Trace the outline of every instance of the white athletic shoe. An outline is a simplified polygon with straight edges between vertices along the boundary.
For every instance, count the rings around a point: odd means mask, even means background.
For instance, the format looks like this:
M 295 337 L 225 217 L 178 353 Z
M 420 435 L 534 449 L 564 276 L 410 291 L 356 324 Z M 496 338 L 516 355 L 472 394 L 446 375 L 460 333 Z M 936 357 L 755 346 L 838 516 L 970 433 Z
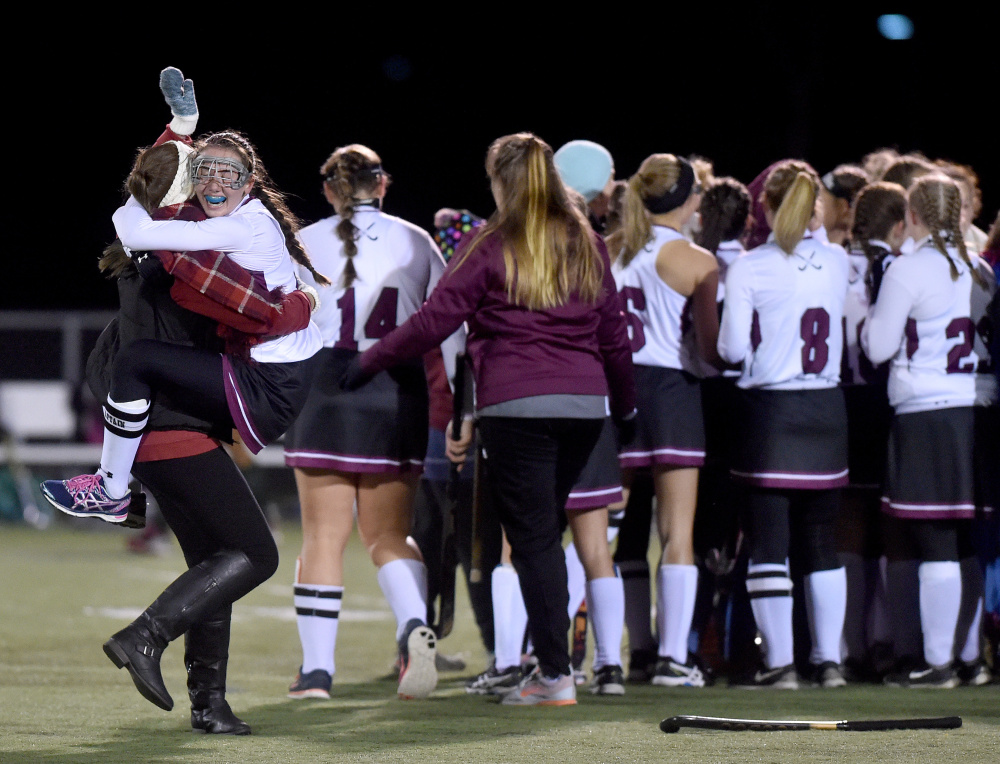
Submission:
M 400 640 L 400 669 L 398 695 L 401 699 L 425 699 L 436 687 L 438 679 L 436 664 L 436 637 L 433 630 L 417 619 L 412 619 L 407 625 Z
M 675 687 L 679 686 L 698 687 L 703 687 L 707 684 L 704 675 L 699 667 L 694 664 L 682 664 L 668 658 L 661 657 L 657 662 L 651 681 L 652 685 Z
M 527 675 L 515 689 L 505 694 L 501 702 L 504 705 L 511 705 L 524 706 L 529 705 L 558 706 L 573 705 L 577 704 L 576 695 L 576 686 L 572 675 L 567 674 L 551 680 L 542 676 L 540 669 L 536 668 Z

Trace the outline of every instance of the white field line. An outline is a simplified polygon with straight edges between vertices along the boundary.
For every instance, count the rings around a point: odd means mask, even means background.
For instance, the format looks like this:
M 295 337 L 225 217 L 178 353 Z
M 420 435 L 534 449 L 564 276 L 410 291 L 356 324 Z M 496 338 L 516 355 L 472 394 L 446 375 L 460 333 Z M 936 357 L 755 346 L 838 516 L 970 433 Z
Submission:
M 233 621 L 244 622 L 259 619 L 268 619 L 286 622 L 295 622 L 296 616 L 294 608 L 290 606 L 285 607 L 237 606 L 233 610 Z M 89 617 L 107 618 L 119 621 L 124 620 L 134 620 L 143 611 L 139 608 L 118 608 L 94 606 L 84 606 L 83 615 Z M 339 620 L 349 622 L 367 622 L 391 620 L 393 616 L 390 610 L 344 609 L 340 613 Z

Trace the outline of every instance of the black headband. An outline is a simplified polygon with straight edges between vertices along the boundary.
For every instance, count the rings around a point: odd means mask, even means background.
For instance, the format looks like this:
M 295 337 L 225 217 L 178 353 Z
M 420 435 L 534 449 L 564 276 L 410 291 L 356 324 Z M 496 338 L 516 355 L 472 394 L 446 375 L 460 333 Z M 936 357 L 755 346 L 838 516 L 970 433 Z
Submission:
M 695 175 L 692 165 L 687 160 L 679 157 L 680 169 L 680 175 L 673 185 L 664 194 L 654 197 L 643 197 L 643 203 L 647 210 L 654 214 L 664 214 L 680 206 L 687 200 L 695 181 Z
M 364 176 L 368 175 L 370 180 L 376 180 L 384 174 L 383 167 L 379 164 L 359 170 L 355 174 L 355 179 L 361 181 L 366 179 Z M 331 182 L 336 180 L 337 176 L 337 172 L 335 168 L 325 175 L 324 179 Z

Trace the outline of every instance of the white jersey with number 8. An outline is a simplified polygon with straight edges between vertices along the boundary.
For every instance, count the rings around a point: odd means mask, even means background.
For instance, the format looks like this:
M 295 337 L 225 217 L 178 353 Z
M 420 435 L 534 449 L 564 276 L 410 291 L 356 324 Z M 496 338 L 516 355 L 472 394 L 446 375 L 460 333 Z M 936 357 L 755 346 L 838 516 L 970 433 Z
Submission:
M 742 363 L 742 372 L 738 383 L 739 387 L 778 390 L 824 389 L 839 384 L 843 345 L 843 310 L 848 287 L 848 261 L 843 249 L 820 242 L 807 233 L 789 256 L 771 240 L 738 258 L 730 265 L 726 275 L 724 307 L 718 342 L 719 353 L 728 363 Z

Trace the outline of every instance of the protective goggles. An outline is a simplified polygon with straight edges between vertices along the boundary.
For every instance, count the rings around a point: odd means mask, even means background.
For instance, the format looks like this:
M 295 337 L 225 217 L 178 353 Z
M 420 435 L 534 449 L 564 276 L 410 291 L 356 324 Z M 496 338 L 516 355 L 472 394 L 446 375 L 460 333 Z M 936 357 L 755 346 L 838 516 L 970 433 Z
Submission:
M 249 178 L 250 173 L 242 163 L 234 159 L 208 156 L 197 156 L 191 162 L 191 171 L 192 183 L 196 185 L 205 184 L 214 181 L 225 187 L 232 189 L 240 189 L 245 185 Z

